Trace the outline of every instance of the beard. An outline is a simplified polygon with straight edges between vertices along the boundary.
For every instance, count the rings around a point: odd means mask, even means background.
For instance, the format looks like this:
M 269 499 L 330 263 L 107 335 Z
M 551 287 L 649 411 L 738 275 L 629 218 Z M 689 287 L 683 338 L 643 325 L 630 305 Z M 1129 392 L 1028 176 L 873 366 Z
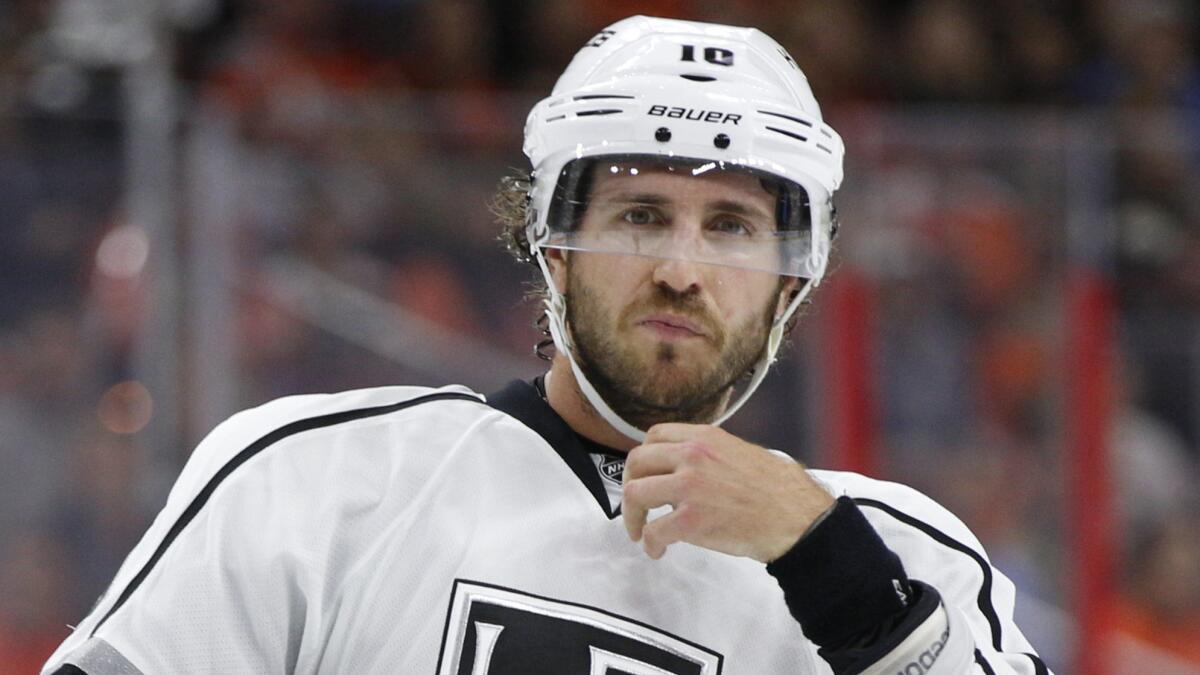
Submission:
M 701 297 L 695 292 L 680 292 L 655 284 L 651 296 L 628 305 L 615 317 L 603 305 L 598 294 L 587 287 L 569 267 L 569 290 L 566 315 L 578 366 L 598 393 L 619 417 L 642 430 L 663 422 L 709 423 L 724 410 L 736 381 L 748 375 L 765 348 L 775 311 L 774 298 L 764 309 L 740 326 L 727 330 L 707 310 Z M 660 310 L 683 316 L 703 327 L 706 339 L 715 349 L 715 358 L 698 357 L 670 341 L 661 341 L 649 349 L 631 337 L 636 318 Z

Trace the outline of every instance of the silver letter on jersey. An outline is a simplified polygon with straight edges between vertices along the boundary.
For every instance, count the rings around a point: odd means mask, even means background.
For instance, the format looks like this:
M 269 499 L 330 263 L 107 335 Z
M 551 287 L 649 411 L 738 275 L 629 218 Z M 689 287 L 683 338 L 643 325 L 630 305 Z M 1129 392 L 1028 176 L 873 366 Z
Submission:
M 527 675 L 533 672 L 567 672 L 594 675 L 721 675 L 723 658 L 719 653 L 656 628 L 624 618 L 602 608 L 553 599 L 493 585 L 458 579 L 452 591 L 437 675 Z
M 487 675 L 492 654 L 497 640 L 504 627 L 480 622 L 475 622 L 476 638 L 476 647 L 472 675 Z
M 633 675 L 674 675 L 670 672 L 631 658 L 594 647 L 590 647 L 591 656 L 590 675 L 609 675 L 610 669 Z

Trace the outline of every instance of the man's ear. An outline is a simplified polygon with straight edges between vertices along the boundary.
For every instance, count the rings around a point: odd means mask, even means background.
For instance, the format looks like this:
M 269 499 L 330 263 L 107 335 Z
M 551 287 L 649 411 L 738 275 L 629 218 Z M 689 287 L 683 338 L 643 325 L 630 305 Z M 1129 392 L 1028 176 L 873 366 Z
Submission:
M 568 262 L 568 255 L 566 250 L 555 248 L 544 248 L 543 254 L 550 272 L 556 289 L 561 293 L 567 293 L 567 279 L 568 277 L 566 269 Z
M 777 320 L 784 313 L 797 293 L 801 291 L 806 284 L 811 282 L 806 279 L 802 279 L 795 277 L 785 277 L 785 280 L 781 283 L 774 316 Z

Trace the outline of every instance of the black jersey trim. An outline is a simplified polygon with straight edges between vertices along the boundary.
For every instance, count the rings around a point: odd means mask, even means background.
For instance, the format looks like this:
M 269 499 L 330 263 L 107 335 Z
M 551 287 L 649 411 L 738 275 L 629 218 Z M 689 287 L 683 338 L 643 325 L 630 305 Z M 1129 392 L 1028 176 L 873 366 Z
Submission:
M 682 637 L 657 626 L 595 606 L 532 593 L 516 588 L 469 579 L 455 578 L 452 587 L 446 613 L 438 663 L 435 672 L 440 672 L 443 656 L 445 652 L 454 600 L 457 596 L 459 586 L 464 583 L 508 592 L 562 605 L 588 610 L 668 636 L 692 647 L 710 654 L 718 659 L 718 674 L 723 670 L 724 655 L 718 651 Z
M 592 495 L 606 516 L 611 520 L 620 515 L 620 508 L 613 509 L 599 473 L 589 454 L 594 452 L 620 456 L 626 454 L 614 449 L 603 446 L 580 436 L 564 421 L 542 397 L 539 382 L 514 380 L 500 391 L 487 396 L 487 401 L 490 406 L 514 418 L 534 432 L 550 445 Z
M 150 558 L 125 588 L 114 604 L 92 630 L 89 636 L 94 636 L 99 629 L 128 599 L 147 577 L 171 545 L 209 500 L 216 488 L 235 470 L 247 461 L 275 443 L 303 432 L 387 414 L 425 403 L 442 400 L 465 400 L 483 404 L 483 400 L 479 396 L 460 392 L 439 392 L 392 404 L 333 413 L 295 421 L 266 434 L 242 450 L 217 471 L 177 519 Z
M 991 630 L 993 649 L 1003 654 L 1001 624 L 991 598 L 993 578 L 991 565 L 973 548 L 951 537 L 935 527 L 880 501 L 867 498 L 854 498 L 855 503 L 881 510 L 896 519 L 921 531 L 942 545 L 968 556 L 980 567 L 983 579 L 977 599 L 978 607 L 988 622 Z M 1036 654 L 1022 653 L 1032 661 L 1038 675 L 1048 674 L 1048 668 Z M 982 654 L 977 651 L 977 661 L 983 659 Z M 987 664 L 985 659 L 981 665 Z

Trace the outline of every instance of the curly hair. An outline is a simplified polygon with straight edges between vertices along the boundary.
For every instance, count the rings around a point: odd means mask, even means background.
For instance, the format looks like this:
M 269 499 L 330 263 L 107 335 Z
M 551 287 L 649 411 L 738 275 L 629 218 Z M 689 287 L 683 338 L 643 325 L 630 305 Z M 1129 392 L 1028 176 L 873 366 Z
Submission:
M 530 215 L 530 194 L 532 187 L 532 175 L 527 171 L 514 168 L 512 173 L 501 178 L 496 190 L 489 203 L 489 208 L 502 228 L 499 238 L 516 261 L 533 267 L 534 277 L 529 283 L 525 296 L 527 300 L 533 300 L 539 308 L 535 325 L 541 336 L 534 349 L 535 355 L 544 360 L 551 360 L 551 355 L 546 351 L 553 343 L 544 313 L 539 309 L 549 292 L 527 235 L 527 226 Z M 788 337 L 812 301 L 813 292 L 808 296 L 787 321 L 784 332 Z M 785 279 L 781 277 L 780 284 L 785 283 Z
M 512 256 L 520 263 L 532 267 L 534 275 L 526 284 L 525 300 L 533 302 L 538 309 L 534 325 L 540 336 L 534 347 L 535 356 L 549 362 L 553 357 L 547 350 L 554 344 L 548 326 L 548 319 L 541 308 L 549 293 L 547 286 L 532 250 L 527 234 L 527 229 L 532 178 L 529 172 L 514 168 L 512 173 L 501 178 L 496 190 L 489 203 L 489 208 L 502 228 L 499 238 Z
M 530 192 L 532 187 L 532 178 L 528 171 L 514 169 L 512 174 L 503 177 L 489 203 L 489 208 L 502 226 L 500 238 L 509 252 L 520 262 L 538 267 L 526 233 L 529 215 Z

